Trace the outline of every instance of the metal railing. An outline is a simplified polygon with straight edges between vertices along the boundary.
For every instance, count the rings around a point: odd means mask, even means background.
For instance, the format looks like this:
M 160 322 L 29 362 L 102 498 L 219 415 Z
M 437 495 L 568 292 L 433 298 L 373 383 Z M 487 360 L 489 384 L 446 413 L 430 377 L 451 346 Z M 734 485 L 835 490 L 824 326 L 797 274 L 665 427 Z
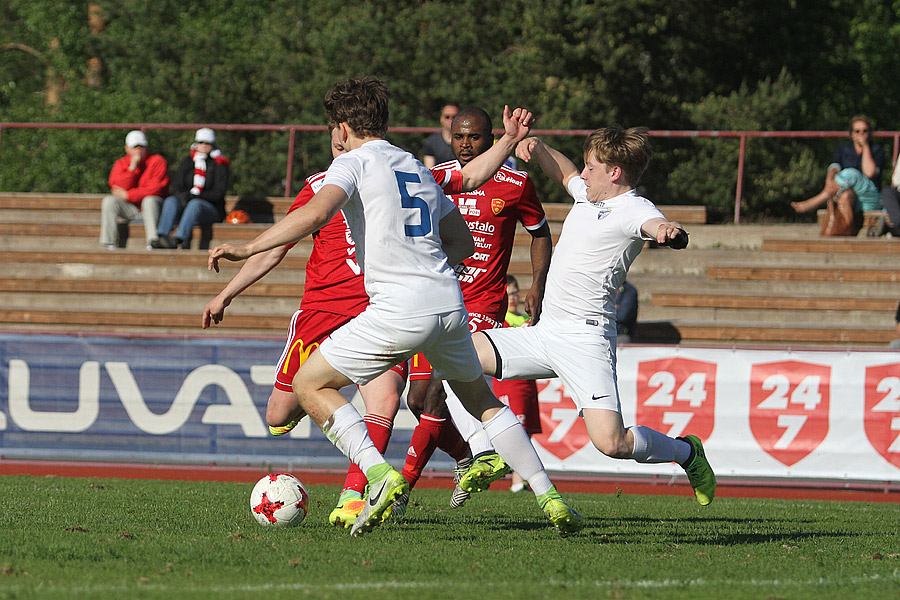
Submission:
M 46 123 L 0 122 L 0 151 L 2 151 L 2 133 L 6 129 L 139 129 L 143 131 L 152 130 L 194 130 L 203 126 L 224 131 L 258 131 L 287 132 L 289 136 L 286 170 L 285 198 L 292 197 L 292 179 L 296 136 L 297 132 L 327 132 L 327 127 L 323 125 L 287 125 L 207 124 L 114 123 Z M 734 224 L 740 224 L 744 169 L 746 158 L 746 142 L 748 138 L 783 138 L 802 139 L 847 138 L 848 131 L 742 131 L 692 130 L 650 130 L 647 135 L 652 138 L 690 139 L 703 138 L 738 139 L 739 143 L 734 210 Z M 592 130 L 580 129 L 535 129 L 531 134 L 541 136 L 565 136 L 586 137 Z M 900 131 L 878 131 L 871 134 L 875 138 L 889 138 L 893 139 L 892 164 L 896 161 L 900 147 Z M 390 127 L 390 133 L 429 134 L 439 130 L 433 127 Z M 494 130 L 499 134 L 503 130 Z

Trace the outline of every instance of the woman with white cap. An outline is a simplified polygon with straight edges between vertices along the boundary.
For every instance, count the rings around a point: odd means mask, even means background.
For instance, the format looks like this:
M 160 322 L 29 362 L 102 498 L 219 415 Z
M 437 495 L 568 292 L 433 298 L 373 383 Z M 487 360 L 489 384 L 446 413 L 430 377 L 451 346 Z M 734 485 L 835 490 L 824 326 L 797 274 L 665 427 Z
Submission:
M 229 161 L 215 145 L 215 132 L 209 128 L 202 128 L 197 130 L 190 154 L 181 161 L 176 175 L 172 182 L 173 194 L 164 201 L 158 227 L 158 238 L 152 245 L 156 248 L 190 248 L 193 226 L 198 225 L 205 225 L 223 221 L 225 216 L 225 196 L 229 181 Z M 172 229 L 178 225 L 174 237 L 170 236 Z

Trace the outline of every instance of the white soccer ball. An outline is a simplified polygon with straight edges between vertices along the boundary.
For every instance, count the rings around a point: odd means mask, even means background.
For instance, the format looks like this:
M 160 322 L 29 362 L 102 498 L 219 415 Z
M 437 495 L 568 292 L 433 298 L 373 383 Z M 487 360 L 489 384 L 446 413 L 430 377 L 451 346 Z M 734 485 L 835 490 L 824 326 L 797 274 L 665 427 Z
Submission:
M 302 522 L 306 516 L 309 502 L 309 497 L 307 491 L 301 481 L 292 475 L 285 473 L 270 473 L 258 481 L 251 492 L 250 501 L 250 506 L 253 516 L 263 526 L 295 526 Z

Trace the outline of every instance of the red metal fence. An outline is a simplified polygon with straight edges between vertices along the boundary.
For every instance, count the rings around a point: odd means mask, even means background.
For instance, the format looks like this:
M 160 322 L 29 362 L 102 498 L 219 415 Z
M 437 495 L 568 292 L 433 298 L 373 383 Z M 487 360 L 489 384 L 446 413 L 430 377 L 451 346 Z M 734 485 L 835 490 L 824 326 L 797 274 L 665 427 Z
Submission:
M 288 133 L 289 140 L 286 169 L 286 179 L 285 198 L 293 196 L 291 187 L 296 136 L 297 132 L 322 132 L 328 129 L 322 125 L 256 125 L 234 124 L 179 124 L 135 123 L 28 123 L 0 122 L 0 150 L 2 150 L 2 134 L 4 129 L 104 129 L 177 130 L 193 130 L 203 126 L 225 131 L 267 131 Z M 740 143 L 736 182 L 734 213 L 734 222 L 739 225 L 740 217 L 744 167 L 746 156 L 746 142 L 748 138 L 787 138 L 802 139 L 845 138 L 849 134 L 845 131 L 729 131 L 652 130 L 647 133 L 651 138 L 705 138 L 738 139 Z M 533 135 L 586 137 L 590 130 L 534 129 Z M 900 150 L 900 131 L 878 131 L 871 134 L 877 138 L 893 138 L 892 158 L 894 162 Z M 432 127 L 391 127 L 390 132 L 431 134 L 437 129 Z

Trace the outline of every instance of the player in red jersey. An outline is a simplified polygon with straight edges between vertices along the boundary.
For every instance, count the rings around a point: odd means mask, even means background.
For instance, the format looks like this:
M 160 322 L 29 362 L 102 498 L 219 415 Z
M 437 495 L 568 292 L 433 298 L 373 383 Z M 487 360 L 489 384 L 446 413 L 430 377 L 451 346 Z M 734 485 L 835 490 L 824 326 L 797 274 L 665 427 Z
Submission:
M 292 381 L 298 368 L 332 332 L 362 312 L 370 301 L 364 288 L 362 272 L 355 259 L 355 245 L 342 212 L 338 212 L 326 225 L 313 234 L 314 246 L 306 265 L 304 291 L 299 309 L 292 318 L 285 347 L 279 362 L 275 384 L 268 401 L 266 419 L 272 435 L 284 435 L 292 430 L 304 414 L 298 406 L 293 392 Z M 406 364 L 402 363 L 359 389 L 368 411 L 364 418 L 370 437 L 378 450 L 383 453 L 387 446 L 406 380 Z M 288 244 L 251 257 L 219 294 L 205 306 L 201 327 L 205 328 L 224 319 L 224 311 L 234 298 L 277 266 L 294 244 Z M 356 464 L 351 463 L 338 506 L 328 518 L 333 525 L 348 526 L 353 523 L 363 504 L 362 495 L 368 480 Z M 287 213 L 305 205 L 322 185 L 325 172 L 310 176 Z M 332 143 L 332 155 L 336 157 L 346 152 L 339 140 Z
M 532 236 L 531 255 L 533 282 L 525 302 L 526 310 L 537 320 L 552 249 L 549 226 L 532 182 L 526 173 L 503 166 L 482 186 L 470 192 L 459 193 L 460 170 L 473 159 L 490 148 L 493 142 L 491 118 L 482 108 L 463 108 L 452 122 L 451 145 L 457 160 L 432 167 L 434 178 L 455 203 L 466 220 L 475 241 L 476 252 L 457 269 L 471 332 L 502 326 L 507 308 L 506 275 L 510 261 L 517 224 L 521 222 Z M 473 462 L 486 461 L 498 477 L 508 472 L 506 465 L 493 450 L 478 421 L 471 416 L 453 395 L 448 398 L 441 381 L 430 381 L 431 369 L 423 355 L 419 354 L 411 360 L 407 404 L 420 420 L 414 431 L 402 474 L 413 487 L 435 449 L 441 447 L 457 461 L 457 479 L 471 467 Z M 461 506 L 470 495 L 458 487 L 451 498 L 451 507 Z M 403 513 L 405 497 L 393 509 L 395 513 Z M 448 406 L 454 422 L 448 420 Z M 454 425 L 461 427 L 462 438 Z M 470 457 L 468 445 L 475 456 Z

